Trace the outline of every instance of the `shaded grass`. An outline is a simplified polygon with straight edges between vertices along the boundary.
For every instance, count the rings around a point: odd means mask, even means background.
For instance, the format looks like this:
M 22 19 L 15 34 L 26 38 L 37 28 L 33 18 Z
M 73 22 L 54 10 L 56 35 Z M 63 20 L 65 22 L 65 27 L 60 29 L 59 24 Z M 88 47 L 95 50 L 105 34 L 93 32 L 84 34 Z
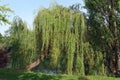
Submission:
M 103 76 L 80 76 L 72 75 L 58 74 L 46 74 L 38 72 L 26 71 L 28 72 L 19 70 L 4 69 L 0 69 L 0 80 L 120 80 L 120 78 L 109 77 Z

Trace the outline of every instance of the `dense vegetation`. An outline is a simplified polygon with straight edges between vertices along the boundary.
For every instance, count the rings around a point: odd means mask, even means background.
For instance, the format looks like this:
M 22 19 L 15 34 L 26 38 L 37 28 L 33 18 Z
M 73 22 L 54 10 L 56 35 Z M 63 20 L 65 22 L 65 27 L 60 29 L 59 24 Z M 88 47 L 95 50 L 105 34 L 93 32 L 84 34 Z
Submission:
M 11 9 L 6 6 L 8 5 L 0 5 L 0 25 L 4 24 L 2 23 L 6 24 L 10 24 L 10 21 L 8 19 L 8 14 L 6 13 L 12 13 L 14 11 L 12 10 Z M 0 2 L 1 2 L 1 1 L 0 0 Z
M 19 17 L 15 17 L 11 25 L 10 29 L 6 32 L 6 36 L 4 36 L 0 35 L 0 47 L 7 47 L 11 48 L 10 61 L 9 65 L 7 67 L 11 69 L 18 70 L 28 70 L 27 68 L 31 66 L 30 70 L 48 73 L 64 74 L 68 74 L 69 78 L 70 76 L 72 80 L 72 75 L 78 75 L 82 76 L 89 75 L 95 75 L 120 76 L 120 39 L 119 35 L 120 31 L 120 5 L 120 1 L 118 0 L 115 1 L 111 0 L 103 0 L 105 1 L 98 0 L 94 1 L 88 0 L 84 0 L 85 4 L 85 8 L 86 8 L 88 12 L 84 14 L 80 11 L 80 6 L 79 4 L 75 4 L 68 8 L 62 6 L 56 5 L 46 9 L 46 8 L 39 10 L 34 19 L 33 28 L 33 30 L 28 29 L 27 24 Z M 40 78 L 41 80 L 43 76 L 51 79 L 55 78 L 55 80 L 67 79 L 67 77 L 66 77 L 62 75 L 58 76 L 54 75 L 47 75 L 31 72 L 26 73 L 22 72 L 16 76 L 23 75 L 21 78 L 27 78 L 31 77 L 39 79 Z M 79 76 L 74 76 L 73 79 L 77 80 L 81 80 L 81 76 L 79 79 Z M 85 77 L 82 78 L 86 78 L 85 80 L 89 79 L 89 76 Z M 12 74 L 15 75 L 17 74 Z M 106 76 L 105 79 L 107 78 Z

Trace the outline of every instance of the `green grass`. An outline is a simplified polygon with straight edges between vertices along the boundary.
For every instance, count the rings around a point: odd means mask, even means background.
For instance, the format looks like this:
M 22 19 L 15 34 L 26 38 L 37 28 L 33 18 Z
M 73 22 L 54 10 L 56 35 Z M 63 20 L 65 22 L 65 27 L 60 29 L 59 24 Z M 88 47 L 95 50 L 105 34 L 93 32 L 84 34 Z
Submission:
M 27 72 L 19 70 L 4 69 L 0 69 L 0 80 L 120 80 L 120 78 L 109 77 L 103 76 L 80 76 L 72 75 L 58 74 L 46 74 L 38 72 L 34 72 L 28 71 Z

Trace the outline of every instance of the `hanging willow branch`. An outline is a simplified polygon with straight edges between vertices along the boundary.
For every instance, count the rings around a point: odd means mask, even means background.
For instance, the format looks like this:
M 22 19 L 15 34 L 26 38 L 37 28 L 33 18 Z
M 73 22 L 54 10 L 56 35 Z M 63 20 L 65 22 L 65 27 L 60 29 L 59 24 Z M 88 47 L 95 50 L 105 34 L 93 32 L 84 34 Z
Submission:
M 60 69 L 65 71 L 65 73 L 72 74 L 73 63 L 76 63 L 75 68 L 76 68 L 75 70 L 76 74 L 83 74 L 84 76 L 84 72 L 83 55 L 83 37 L 85 28 L 84 23 L 84 18 L 82 14 L 79 13 L 81 12 L 77 12 L 73 10 L 65 8 L 66 7 L 57 6 L 55 6 L 51 9 L 46 9 L 40 10 L 35 18 L 34 22 L 36 38 L 37 47 L 39 51 L 40 52 L 44 51 L 48 52 L 50 58 L 49 63 L 52 68 Z M 74 54 L 76 53 L 78 55 L 77 58 L 74 58 Z M 74 62 L 74 59 L 76 59 L 76 62 Z M 64 68 L 63 66 L 64 64 Z

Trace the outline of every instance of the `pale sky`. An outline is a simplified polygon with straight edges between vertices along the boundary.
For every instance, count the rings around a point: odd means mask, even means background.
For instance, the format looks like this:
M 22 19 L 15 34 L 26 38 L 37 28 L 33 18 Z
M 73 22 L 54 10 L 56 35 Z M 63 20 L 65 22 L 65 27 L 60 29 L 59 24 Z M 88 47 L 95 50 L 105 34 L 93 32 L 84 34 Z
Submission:
M 12 9 L 13 11 L 14 9 L 14 13 L 12 14 L 8 14 L 11 16 L 9 17 L 12 22 L 13 17 L 15 16 L 19 16 L 20 17 L 25 21 L 26 21 L 29 27 L 32 27 L 32 25 L 35 14 L 39 9 L 39 8 L 43 7 L 48 8 L 51 4 L 52 2 L 56 2 L 57 4 L 62 5 L 66 7 L 68 7 L 73 4 L 77 3 L 81 3 L 79 4 L 84 5 L 83 0 L 1 0 L 0 5 L 4 4 L 8 4 L 8 7 Z M 10 25 L 3 25 L 1 26 L 0 24 L 0 33 L 4 34 L 5 31 L 9 29 Z

